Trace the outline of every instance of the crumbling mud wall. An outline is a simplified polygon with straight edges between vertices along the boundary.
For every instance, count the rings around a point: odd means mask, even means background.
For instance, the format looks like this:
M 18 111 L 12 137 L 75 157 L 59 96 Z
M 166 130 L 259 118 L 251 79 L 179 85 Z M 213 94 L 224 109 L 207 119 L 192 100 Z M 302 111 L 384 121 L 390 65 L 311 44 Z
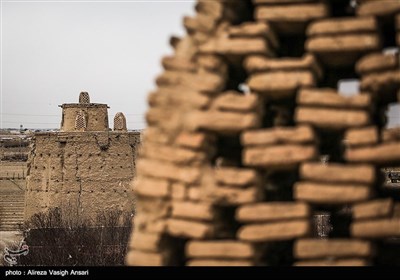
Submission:
M 148 126 L 138 162 L 134 190 L 137 197 L 137 214 L 126 260 L 127 265 L 358 265 L 399 263 L 397 239 L 400 235 L 398 189 L 384 187 L 386 180 L 380 171 L 382 167 L 393 167 L 400 163 L 399 129 L 385 129 L 387 104 L 397 102 L 400 85 L 399 59 L 397 55 L 381 53 L 386 48 L 400 45 L 400 2 L 395 0 L 371 1 L 268 0 L 200 1 L 196 5 L 196 16 L 183 19 L 187 34 L 184 38 L 172 38 L 171 43 L 175 50 L 174 55 L 163 58 L 164 73 L 156 79 L 158 87 L 149 97 Z M 359 79 L 360 87 L 356 94 L 344 95 L 339 92 L 338 83 L 343 79 Z
M 25 220 L 29 219 L 33 214 L 57 207 L 61 208 L 64 212 L 72 217 L 80 217 L 93 218 L 102 211 L 106 211 L 115 209 L 127 211 L 133 211 L 132 196 L 129 195 L 128 191 L 135 174 L 135 156 L 139 141 L 139 133 L 131 132 L 76 132 L 74 133 L 36 133 L 34 139 L 34 146 L 28 164 L 28 172 L 25 205 Z
M 105 104 L 62 104 L 63 113 L 62 118 L 61 131 L 65 132 L 70 131 L 75 131 L 76 117 L 78 112 L 83 112 L 85 118 L 86 124 L 85 131 L 108 131 L 108 106 Z
M 25 197 L 25 221 L 36 213 L 44 212 L 51 208 L 60 208 L 65 217 L 73 219 L 95 219 L 97 215 L 114 210 L 119 210 L 133 213 L 134 209 L 133 196 L 128 191 L 136 171 L 135 161 L 140 142 L 140 132 L 127 132 L 126 117 L 120 112 L 114 117 L 114 131 L 109 130 L 107 105 L 91 103 L 88 92 L 81 92 L 79 99 L 80 103 L 72 104 L 64 104 L 60 106 L 63 110 L 63 118 L 61 126 L 61 132 L 49 133 L 35 133 L 28 162 L 27 181 L 27 187 Z

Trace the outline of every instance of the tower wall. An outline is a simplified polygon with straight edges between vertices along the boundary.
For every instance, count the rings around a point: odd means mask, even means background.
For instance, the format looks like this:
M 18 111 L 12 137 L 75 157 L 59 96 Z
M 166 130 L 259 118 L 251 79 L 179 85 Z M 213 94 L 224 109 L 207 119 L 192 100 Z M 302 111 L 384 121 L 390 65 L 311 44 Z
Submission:
M 59 207 L 67 215 L 80 218 L 94 218 L 99 212 L 115 209 L 126 211 L 132 211 L 133 203 L 128 191 L 132 180 L 135 174 L 135 157 L 141 134 L 135 132 L 61 132 L 59 133 L 39 133 L 35 135 L 33 147 L 29 160 L 28 166 L 27 187 L 25 201 L 25 216 L 26 220 L 36 213 L 44 212 L 50 208 Z
M 85 115 L 86 121 L 86 131 L 108 131 L 109 127 L 108 120 L 108 106 L 105 104 L 86 104 L 65 104 L 61 105 L 63 110 L 63 114 L 61 126 L 61 131 L 66 132 L 71 131 L 75 131 L 75 122 L 77 114 L 81 111 L 83 111 Z

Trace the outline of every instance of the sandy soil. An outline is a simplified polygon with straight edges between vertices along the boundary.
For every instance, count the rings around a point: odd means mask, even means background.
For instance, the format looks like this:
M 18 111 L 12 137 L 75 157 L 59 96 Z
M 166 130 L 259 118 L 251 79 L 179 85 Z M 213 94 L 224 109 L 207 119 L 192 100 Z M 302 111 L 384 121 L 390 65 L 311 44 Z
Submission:
M 18 174 L 23 175 L 21 174 L 26 174 L 26 162 L 12 162 L 0 161 L 0 177 L 9 177 L 13 175 L 14 173 L 17 177 Z

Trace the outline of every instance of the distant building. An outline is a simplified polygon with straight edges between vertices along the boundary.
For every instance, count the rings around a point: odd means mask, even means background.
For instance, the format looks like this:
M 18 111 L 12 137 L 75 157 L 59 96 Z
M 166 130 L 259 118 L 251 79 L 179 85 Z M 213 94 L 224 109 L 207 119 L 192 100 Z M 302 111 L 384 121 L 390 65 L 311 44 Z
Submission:
M 132 180 L 135 175 L 135 158 L 140 139 L 140 132 L 128 132 L 126 128 L 126 119 L 122 113 L 118 113 L 114 121 L 114 130 L 109 130 L 108 119 L 108 105 L 102 104 L 90 103 L 89 94 L 84 92 L 80 94 L 79 103 L 61 105 L 62 111 L 62 119 L 60 132 L 45 132 L 35 133 L 33 139 L 33 146 L 28 160 L 27 185 L 25 201 L 25 220 L 29 218 L 36 213 L 45 211 L 51 208 L 59 207 L 67 215 L 78 218 L 84 217 L 94 219 L 99 212 L 115 209 L 132 211 L 132 199 L 128 199 L 129 190 Z

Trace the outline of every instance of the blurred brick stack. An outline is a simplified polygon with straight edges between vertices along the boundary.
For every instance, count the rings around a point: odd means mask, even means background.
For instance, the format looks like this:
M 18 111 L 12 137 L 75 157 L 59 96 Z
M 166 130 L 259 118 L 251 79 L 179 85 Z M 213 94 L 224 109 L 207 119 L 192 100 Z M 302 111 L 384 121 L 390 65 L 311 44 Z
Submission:
M 400 129 L 386 129 L 386 108 L 399 99 L 400 75 L 398 55 L 382 53 L 385 48 L 399 46 L 400 1 L 394 0 L 357 1 L 275 0 L 197 1 L 195 17 L 184 19 L 187 37 L 170 39 L 175 54 L 162 60 L 165 71 L 157 80 L 158 89 L 149 96 L 148 125 L 137 165 L 138 178 L 133 185 L 137 200 L 137 212 L 126 261 L 128 265 L 240 266 L 245 265 L 359 265 L 400 263 L 399 245 L 400 225 L 399 189 L 383 187 L 386 181 L 379 169 L 383 167 L 394 167 L 400 163 Z M 343 94 L 338 86 L 339 80 L 359 78 L 359 91 L 350 95 Z

